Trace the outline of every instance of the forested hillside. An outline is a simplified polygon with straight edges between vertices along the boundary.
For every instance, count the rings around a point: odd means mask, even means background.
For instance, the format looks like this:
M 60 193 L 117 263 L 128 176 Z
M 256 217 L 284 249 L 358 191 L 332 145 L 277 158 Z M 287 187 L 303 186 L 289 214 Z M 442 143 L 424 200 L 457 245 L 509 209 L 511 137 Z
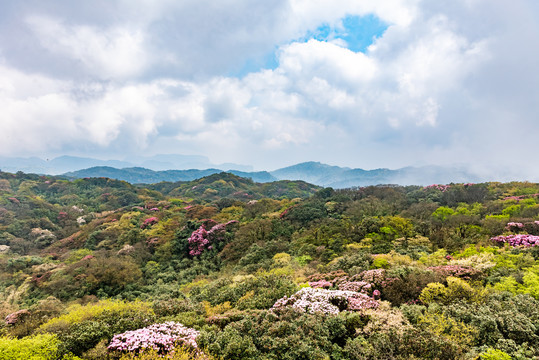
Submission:
M 58 177 L 0 173 L 0 319 L 0 354 L 7 359 L 133 359 L 156 359 L 163 355 L 175 359 L 539 359 L 539 184 L 517 182 L 418 186 L 374 186 L 337 190 L 319 187 L 300 181 L 280 181 L 261 184 L 224 172 L 193 181 L 135 186 L 125 182 L 98 177 L 69 181 Z

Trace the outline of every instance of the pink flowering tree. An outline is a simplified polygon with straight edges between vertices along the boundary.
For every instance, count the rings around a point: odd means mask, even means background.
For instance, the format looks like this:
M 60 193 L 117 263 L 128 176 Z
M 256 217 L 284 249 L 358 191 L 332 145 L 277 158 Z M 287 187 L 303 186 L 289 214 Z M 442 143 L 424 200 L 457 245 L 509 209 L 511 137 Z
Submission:
M 157 224 L 159 221 L 160 220 L 156 217 L 151 217 L 144 220 L 142 225 L 141 226 L 142 229 L 144 229 L 151 226 L 152 225 Z
M 187 239 L 188 245 L 189 255 L 193 257 L 201 255 L 204 251 L 208 250 L 212 250 L 216 244 L 223 241 L 224 239 L 225 232 L 228 226 L 239 222 L 235 220 L 233 220 L 226 223 L 213 225 L 207 231 L 208 224 L 215 223 L 214 221 L 207 221 L 206 224 L 201 225 L 198 229 L 192 232 L 190 237 Z
M 425 190 L 433 189 L 438 190 L 444 192 L 452 186 L 449 185 L 435 184 L 431 184 L 433 185 L 429 185 L 422 188 Z
M 176 322 L 166 322 L 159 324 L 154 324 L 144 328 L 115 335 L 112 339 L 108 347 L 109 352 L 126 353 L 140 353 L 146 350 L 154 350 L 161 354 L 165 354 L 173 351 L 175 347 L 182 346 L 197 349 L 196 339 L 200 333 L 192 328 L 186 327 L 180 323 Z

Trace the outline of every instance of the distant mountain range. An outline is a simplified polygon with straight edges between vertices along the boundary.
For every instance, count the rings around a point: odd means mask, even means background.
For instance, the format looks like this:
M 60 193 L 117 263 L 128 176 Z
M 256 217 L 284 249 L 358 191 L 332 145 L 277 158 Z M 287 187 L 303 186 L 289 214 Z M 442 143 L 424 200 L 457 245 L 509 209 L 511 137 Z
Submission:
M 273 171 L 249 172 L 234 170 L 226 171 L 241 177 L 250 178 L 254 181 L 262 183 L 280 180 L 301 180 L 315 185 L 342 188 L 383 184 L 416 185 L 426 185 L 436 183 L 465 182 L 479 182 L 485 180 L 478 176 L 470 173 L 464 169 L 439 167 L 440 166 L 408 167 L 394 170 L 386 169 L 365 170 L 361 169 L 353 169 L 327 165 L 317 162 L 306 162 Z M 127 181 L 131 183 L 156 183 L 164 181 L 172 182 L 181 181 L 191 181 L 206 176 L 222 172 L 222 170 L 213 168 L 201 170 L 194 169 L 186 170 L 176 170 L 156 171 L 139 167 L 135 167 L 119 169 L 111 167 L 101 166 L 65 173 L 64 175 L 71 178 L 106 177 Z
M 161 182 L 165 181 L 169 182 L 186 181 L 191 181 L 214 174 L 223 172 L 223 170 L 213 168 L 202 170 L 195 169 L 183 170 L 174 170 L 156 171 L 139 167 L 135 167 L 119 169 L 105 166 L 99 166 L 66 173 L 62 175 L 73 178 L 105 177 L 114 179 L 123 180 L 132 183 L 143 183 L 148 184 Z M 246 172 L 234 170 L 229 170 L 228 172 L 241 177 L 250 178 L 254 181 L 262 183 L 275 181 L 279 180 L 267 172 Z
M 148 157 L 135 157 L 125 160 L 102 160 L 93 158 L 70 156 L 62 156 L 51 159 L 43 159 L 36 157 L 25 158 L 19 157 L 0 157 L 0 170 L 13 173 L 19 171 L 27 173 L 45 174 L 56 175 L 93 167 L 110 167 L 118 169 L 134 167 L 140 167 L 156 171 L 161 171 L 175 169 L 200 169 L 200 170 L 213 168 L 221 170 L 235 169 L 241 171 L 253 171 L 252 166 L 231 163 L 219 164 L 212 164 L 207 157 L 195 155 L 165 154 L 161 154 Z
M 57 175 L 62 174 L 70 178 L 104 177 L 126 181 L 132 183 L 149 183 L 190 181 L 225 171 L 244 178 L 250 178 L 256 182 L 264 183 L 280 180 L 301 180 L 315 185 L 342 188 L 380 184 L 425 185 L 436 183 L 467 182 L 480 182 L 494 179 L 486 179 L 463 168 L 434 166 L 408 167 L 393 170 L 389 169 L 381 169 L 367 170 L 327 165 L 319 162 L 306 162 L 272 171 L 253 172 L 251 166 L 241 165 L 230 163 L 217 165 L 211 164 L 208 158 L 202 156 L 169 154 L 146 157 L 132 158 L 128 161 L 116 160 L 103 160 L 81 157 L 63 156 L 48 160 L 36 158 L 0 158 L 0 169 L 4 171 Z

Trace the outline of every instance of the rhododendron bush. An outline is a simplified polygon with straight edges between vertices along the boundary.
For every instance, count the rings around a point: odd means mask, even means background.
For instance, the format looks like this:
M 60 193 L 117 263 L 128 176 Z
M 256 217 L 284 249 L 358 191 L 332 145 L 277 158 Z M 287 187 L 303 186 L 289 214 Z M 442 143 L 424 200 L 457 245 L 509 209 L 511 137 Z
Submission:
M 233 220 L 226 223 L 221 224 L 217 224 L 213 226 L 207 231 L 205 225 L 201 225 L 197 230 L 193 231 L 191 235 L 188 239 L 189 247 L 189 256 L 198 256 L 202 254 L 206 249 L 211 250 L 214 246 L 211 244 L 222 239 L 223 232 L 225 231 L 227 226 L 239 222 L 235 220 Z
M 390 278 L 386 278 L 386 271 L 383 269 L 370 269 L 349 277 L 345 272 L 340 271 L 326 274 L 318 274 L 310 276 L 308 280 L 315 280 L 307 282 L 311 288 L 322 288 L 326 289 L 335 288 L 339 290 L 346 291 L 359 292 L 371 296 L 376 292 L 379 296 L 381 290 L 393 281 L 394 279 Z
M 180 323 L 174 322 L 166 322 L 159 324 L 154 324 L 144 328 L 115 335 L 112 339 L 108 347 L 109 351 L 130 352 L 141 352 L 147 349 L 151 349 L 163 354 L 171 351 L 177 346 L 187 346 L 197 349 L 196 339 L 199 334 L 199 332 L 191 328 L 187 328 Z
M 491 238 L 491 240 L 496 241 L 502 243 L 507 243 L 513 247 L 518 246 L 523 246 L 528 247 L 539 246 L 539 236 L 526 234 L 515 234 L 511 235 L 502 235 Z
M 378 301 L 362 293 L 350 291 L 334 290 L 330 290 L 318 288 L 303 288 L 290 297 L 284 297 L 278 300 L 270 310 L 277 311 L 290 307 L 301 312 L 327 314 L 335 315 L 342 311 L 355 311 L 372 308 L 376 308 L 380 305 Z

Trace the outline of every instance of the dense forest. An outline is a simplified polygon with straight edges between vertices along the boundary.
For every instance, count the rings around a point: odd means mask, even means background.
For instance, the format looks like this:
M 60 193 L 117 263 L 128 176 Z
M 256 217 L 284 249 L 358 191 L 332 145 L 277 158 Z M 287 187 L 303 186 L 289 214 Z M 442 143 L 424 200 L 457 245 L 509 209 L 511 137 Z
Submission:
M 104 178 L 66 179 L 59 177 L 0 172 L 0 357 L 8 359 L 276 359 L 539 359 L 539 184 L 521 182 L 411 186 L 382 185 L 336 190 L 297 181 L 282 181 L 260 184 L 225 172 L 193 181 L 140 185 Z

